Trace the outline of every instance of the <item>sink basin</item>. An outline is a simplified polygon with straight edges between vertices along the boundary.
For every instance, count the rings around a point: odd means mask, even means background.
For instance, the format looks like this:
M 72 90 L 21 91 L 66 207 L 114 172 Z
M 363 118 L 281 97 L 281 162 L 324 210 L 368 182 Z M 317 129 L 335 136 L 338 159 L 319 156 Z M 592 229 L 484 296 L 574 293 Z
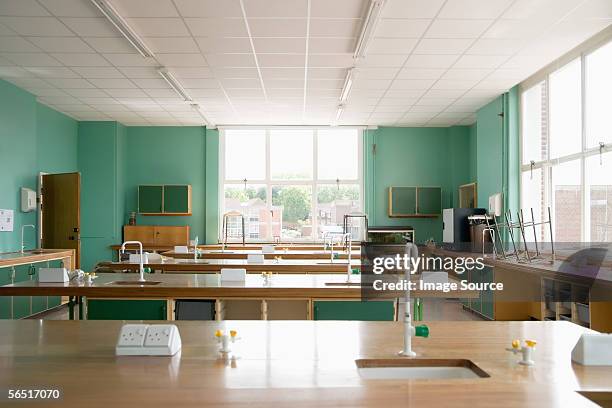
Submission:
M 156 285 L 162 283 L 159 281 L 146 281 L 142 282 L 136 281 L 113 281 L 108 283 L 110 285 L 117 285 L 138 286 L 149 286 Z
M 469 360 L 463 359 L 361 359 L 356 361 L 359 375 L 364 379 L 373 380 L 405 380 L 428 379 L 432 380 L 439 379 L 473 379 L 491 377 L 485 372 Z

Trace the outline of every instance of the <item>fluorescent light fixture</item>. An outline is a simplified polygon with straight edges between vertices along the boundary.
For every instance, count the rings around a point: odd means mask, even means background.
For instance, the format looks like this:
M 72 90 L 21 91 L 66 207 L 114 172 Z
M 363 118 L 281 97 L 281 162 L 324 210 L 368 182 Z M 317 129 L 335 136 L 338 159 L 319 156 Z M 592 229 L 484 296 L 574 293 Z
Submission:
M 340 101 L 342 103 L 346 102 L 353 84 L 353 78 L 355 70 L 355 68 L 350 68 L 347 72 L 342 90 L 341 92 Z
M 386 0 L 370 0 L 369 8 L 361 30 L 354 54 L 354 59 L 362 58 L 364 57 L 368 46 L 371 40 L 380 16 L 381 12 Z
M 344 110 L 345 106 L 341 104 L 342 105 L 338 105 L 336 116 L 336 122 L 339 121 L 340 118 Z
M 200 105 L 196 103 L 192 103 L 191 106 L 202 118 L 206 127 L 213 128 L 214 128 L 214 126 L 206 117 L 204 112 Z
M 108 1 L 104 0 L 91 0 L 92 2 L 105 16 L 137 50 L 143 57 L 154 57 L 154 54 L 139 37 Z
M 174 91 L 182 97 L 185 102 L 192 102 L 193 100 L 189 94 L 185 90 L 175 77 L 165 68 L 160 68 L 162 69 L 158 69 L 158 72 L 164 79 L 173 89 Z

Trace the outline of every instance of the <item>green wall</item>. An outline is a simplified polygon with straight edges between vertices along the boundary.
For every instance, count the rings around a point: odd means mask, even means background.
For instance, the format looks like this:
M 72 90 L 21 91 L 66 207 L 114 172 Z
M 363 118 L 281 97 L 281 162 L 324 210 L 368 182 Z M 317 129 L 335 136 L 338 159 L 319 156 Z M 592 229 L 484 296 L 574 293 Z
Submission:
M 442 231 L 442 216 L 432 219 L 414 218 L 389 218 L 387 214 L 388 204 L 388 186 L 438 186 L 442 188 L 442 208 L 452 207 L 457 201 L 457 186 L 473 181 L 470 176 L 470 128 L 462 126 L 446 128 L 390 128 L 382 127 L 375 130 L 367 130 L 365 136 L 364 160 L 366 195 L 366 208 L 371 226 L 387 226 L 408 225 L 414 227 L 417 241 L 422 242 L 432 237 L 437 241 L 441 241 Z
M 124 169 L 121 177 L 124 182 L 123 188 L 118 190 L 120 199 L 125 196 L 125 211 L 121 216 L 121 225 L 127 222 L 128 212 L 138 212 L 138 204 L 137 189 L 140 184 L 188 184 L 192 186 L 192 216 L 137 216 L 137 223 L 144 225 L 189 225 L 191 230 L 191 239 L 198 235 L 201 243 L 205 238 L 205 200 L 206 186 L 205 161 L 206 157 L 205 134 L 205 128 L 201 127 L 126 127 L 126 135 Z
M 36 224 L 36 212 L 24 213 L 20 212 L 20 188 L 25 187 L 37 190 L 37 176 L 39 171 L 55 173 L 76 171 L 77 121 L 36 102 L 35 96 L 5 81 L 0 81 L 0 208 L 15 210 L 14 232 L 0 232 L 0 252 L 19 251 L 21 226 L 25 224 Z M 36 244 L 36 236 L 29 228 L 26 232 L 26 247 L 33 248 Z
M 206 175 L 205 188 L 206 192 L 205 207 L 205 213 L 206 243 L 215 243 L 218 241 L 219 221 L 219 196 L 218 192 L 219 188 L 219 134 L 218 130 L 210 130 L 206 129 L 206 158 L 205 163 Z

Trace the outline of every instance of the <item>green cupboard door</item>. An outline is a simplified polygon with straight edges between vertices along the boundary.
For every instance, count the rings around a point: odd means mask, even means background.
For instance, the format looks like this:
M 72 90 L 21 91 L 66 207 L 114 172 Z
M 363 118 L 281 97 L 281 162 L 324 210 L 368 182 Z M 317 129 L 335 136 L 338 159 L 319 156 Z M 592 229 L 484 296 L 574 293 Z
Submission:
M 488 291 L 483 291 L 481 296 L 482 302 L 482 314 L 489 319 L 494 320 L 494 292 L 490 290 L 486 290 Z M 491 283 L 493 282 L 494 276 L 493 268 L 489 267 L 485 267 L 482 271 L 482 282 Z
M 314 320 L 345 320 L 368 321 L 393 321 L 395 313 L 394 305 L 394 301 L 315 301 L 314 308 Z
M 470 308 L 474 311 L 479 312 L 477 313 L 482 313 L 482 301 L 483 295 L 481 291 L 478 298 L 472 298 L 470 301 Z M 483 272 L 476 269 L 472 269 L 470 275 L 470 283 L 482 283 L 482 278 Z
M 31 314 L 31 296 L 13 296 L 13 319 L 20 319 L 27 316 Z M 21 265 L 15 267 L 15 276 L 14 283 L 22 282 L 30 280 L 31 277 L 30 273 L 31 273 L 30 265 Z
M 398 216 L 414 215 L 417 209 L 416 204 L 416 187 L 390 187 L 389 200 L 390 200 L 389 211 L 389 217 Z
M 138 189 L 138 203 L 139 213 L 150 213 L 157 214 L 163 212 L 163 186 L 159 185 L 158 186 L 148 185 L 141 185 Z
M 471 272 L 470 270 L 466 270 L 463 274 L 464 275 L 460 275 L 459 279 L 461 280 L 465 280 L 468 282 L 470 282 L 470 276 Z M 464 307 L 469 308 L 470 306 L 470 299 L 468 298 L 464 298 L 460 299 L 461 302 Z
M 189 213 L 189 187 L 186 185 L 165 185 L 164 188 L 164 213 L 172 213 L 185 214 Z
M 87 320 L 167 320 L 167 304 L 166 300 L 131 300 L 115 299 L 109 300 L 95 299 L 87 300 Z
M 0 319 L 12 319 L 11 308 L 11 304 L 12 296 L 0 296 Z M 11 275 L 12 273 L 11 268 L 0 268 L 0 286 L 11 284 Z
M 47 307 L 50 309 L 59 306 L 61 303 L 61 296 L 48 296 L 47 299 Z M 50 261 L 49 266 L 50 267 L 55 268 L 59 268 L 63 267 L 63 263 L 59 260 L 54 260 L 56 261 Z
M 39 313 L 47 309 L 47 296 L 31 296 L 31 314 Z M 46 264 L 41 265 L 32 266 L 32 268 L 30 272 L 32 280 L 38 280 L 39 272 L 39 267 L 46 267 Z
M 417 210 L 418 214 L 427 215 L 437 215 L 441 214 L 441 189 L 438 187 L 417 187 Z

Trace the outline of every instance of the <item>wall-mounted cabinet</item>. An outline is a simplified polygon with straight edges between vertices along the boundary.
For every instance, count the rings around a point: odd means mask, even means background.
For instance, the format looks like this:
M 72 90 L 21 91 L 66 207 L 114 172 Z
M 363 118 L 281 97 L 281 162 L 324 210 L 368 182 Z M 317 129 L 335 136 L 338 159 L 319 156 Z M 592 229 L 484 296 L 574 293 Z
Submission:
M 407 187 L 389 187 L 388 192 L 388 216 L 392 218 L 420 218 L 438 217 L 441 213 L 442 206 L 441 203 L 441 187 L 427 187 L 409 186 Z
M 175 216 L 179 216 L 192 215 L 191 202 L 192 198 L 191 185 L 140 185 L 138 188 L 138 211 L 140 215 Z
M 125 225 L 123 229 L 124 241 L 141 241 L 145 246 L 149 245 L 154 246 L 166 246 L 187 245 L 189 244 L 190 226 L 166 226 L 144 225 Z

